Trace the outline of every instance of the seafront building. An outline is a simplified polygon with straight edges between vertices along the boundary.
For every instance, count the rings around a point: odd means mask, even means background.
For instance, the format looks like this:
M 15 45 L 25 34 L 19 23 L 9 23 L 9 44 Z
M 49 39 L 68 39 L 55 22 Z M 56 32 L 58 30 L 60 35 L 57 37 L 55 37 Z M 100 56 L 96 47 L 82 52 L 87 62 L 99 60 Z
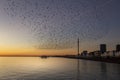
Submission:
M 103 55 L 104 52 L 106 52 L 106 44 L 100 44 L 100 51 Z
M 94 56 L 109 57 L 120 57 L 120 45 L 118 43 L 116 46 L 116 50 L 111 51 L 107 51 L 107 49 L 106 44 L 100 44 L 100 50 L 95 51 L 91 52 L 88 53 L 87 50 L 83 51 L 81 54 L 81 56 L 93 57 Z
M 116 47 L 116 51 L 119 52 L 120 50 L 120 44 L 117 44 Z

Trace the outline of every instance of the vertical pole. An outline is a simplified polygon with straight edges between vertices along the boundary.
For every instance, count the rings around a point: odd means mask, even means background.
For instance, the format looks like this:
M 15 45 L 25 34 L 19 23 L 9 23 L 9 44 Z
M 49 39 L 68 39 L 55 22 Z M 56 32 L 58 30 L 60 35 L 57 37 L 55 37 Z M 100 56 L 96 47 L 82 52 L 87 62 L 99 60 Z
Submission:
M 78 39 L 78 57 L 79 55 L 79 37 Z

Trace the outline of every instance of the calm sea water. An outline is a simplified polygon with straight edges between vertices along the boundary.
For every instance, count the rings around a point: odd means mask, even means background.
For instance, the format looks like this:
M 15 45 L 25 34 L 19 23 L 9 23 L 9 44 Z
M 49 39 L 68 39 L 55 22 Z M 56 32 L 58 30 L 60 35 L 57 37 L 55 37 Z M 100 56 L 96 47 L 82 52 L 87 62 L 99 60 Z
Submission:
M 68 59 L 62 58 L 52 58 L 42 59 L 38 57 L 0 57 L 0 80 L 120 80 L 120 64 L 116 64 L 108 63 L 99 62 L 83 60 Z

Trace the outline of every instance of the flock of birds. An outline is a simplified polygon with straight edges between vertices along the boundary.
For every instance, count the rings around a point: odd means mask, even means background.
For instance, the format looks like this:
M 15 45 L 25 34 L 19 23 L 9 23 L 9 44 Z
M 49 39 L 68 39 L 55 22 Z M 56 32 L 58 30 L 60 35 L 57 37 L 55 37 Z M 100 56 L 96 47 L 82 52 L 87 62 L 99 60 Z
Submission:
M 4 9 L 8 16 L 12 17 L 10 18 L 15 18 L 21 21 L 18 21 L 24 26 L 22 27 L 24 30 L 24 27 L 30 29 L 30 32 L 35 41 L 37 41 L 37 44 L 35 44 L 35 48 L 42 49 L 61 49 L 72 48 L 77 45 L 75 43 L 78 37 L 79 37 L 81 42 L 87 40 L 91 39 L 94 40 L 101 39 L 106 33 L 107 35 L 108 30 L 106 26 L 101 26 L 102 20 L 98 18 L 102 17 L 102 13 L 98 13 L 97 10 L 98 9 L 108 4 L 111 0 L 108 0 L 107 2 L 100 6 L 94 7 L 95 6 L 90 6 L 89 1 L 89 0 L 78 2 L 79 0 L 74 1 L 74 0 L 32 0 L 6 0 L 7 3 L 5 8 Z

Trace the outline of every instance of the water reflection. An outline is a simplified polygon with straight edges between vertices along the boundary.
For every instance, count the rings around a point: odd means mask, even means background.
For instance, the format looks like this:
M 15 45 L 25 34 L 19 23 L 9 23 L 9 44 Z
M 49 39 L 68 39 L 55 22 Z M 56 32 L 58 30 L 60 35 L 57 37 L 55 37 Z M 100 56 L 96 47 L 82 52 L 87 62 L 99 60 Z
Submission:
M 80 75 L 79 64 L 79 59 L 77 59 L 77 80 L 80 80 L 80 76 L 78 75 Z
M 42 59 L 38 57 L 33 57 L 25 58 L 27 57 L 15 58 L 9 58 L 5 57 L 7 58 L 0 58 L 0 80 L 119 80 L 120 78 L 120 64 L 116 64 L 106 63 L 92 61 L 84 60 L 69 59 L 61 58 L 52 58 Z
M 101 62 L 100 65 L 101 63 L 101 75 L 103 79 L 103 80 L 107 80 L 107 67 L 106 63 Z

